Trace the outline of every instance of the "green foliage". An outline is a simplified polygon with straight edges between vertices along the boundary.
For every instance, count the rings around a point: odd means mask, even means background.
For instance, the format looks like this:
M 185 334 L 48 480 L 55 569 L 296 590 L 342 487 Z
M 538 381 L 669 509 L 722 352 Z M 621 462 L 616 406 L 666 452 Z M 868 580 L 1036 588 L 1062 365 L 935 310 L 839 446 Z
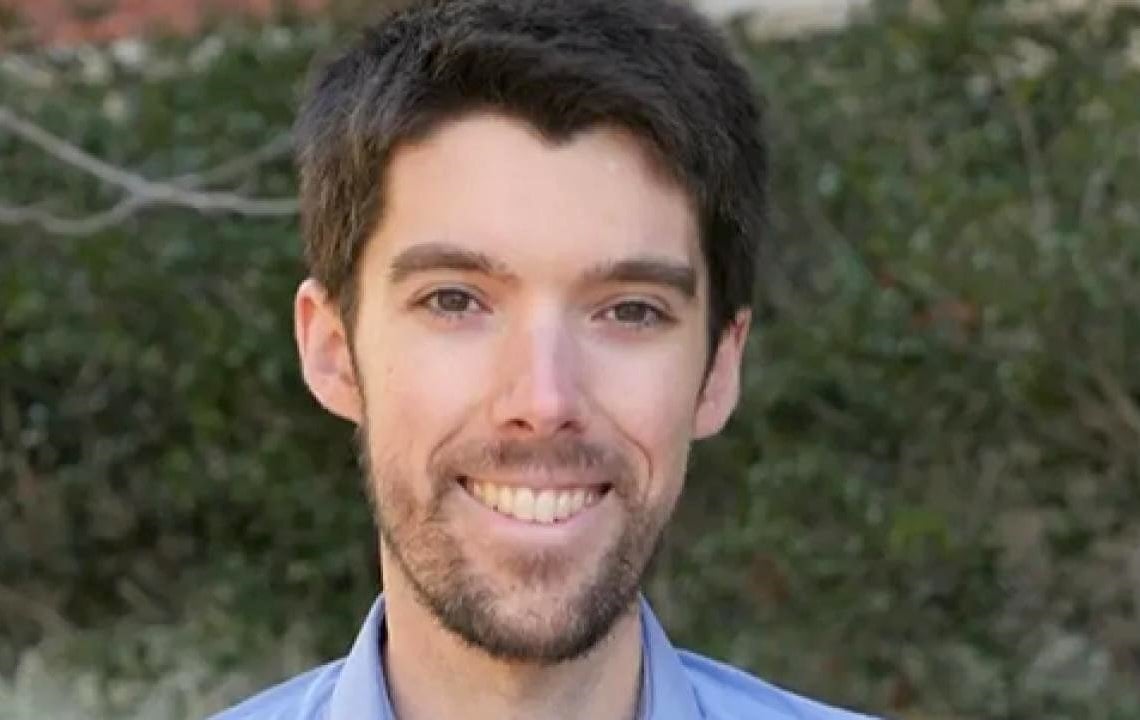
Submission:
M 87 720 L 104 717 L 119 720 L 180 720 L 204 718 L 252 694 L 281 678 L 304 672 L 317 664 L 311 652 L 312 640 L 301 618 L 283 635 L 253 634 L 235 628 L 233 618 L 193 613 L 187 621 L 174 624 L 148 625 L 131 618 L 97 630 L 59 635 L 26 650 L 11 677 L 0 676 L 0 720 Z M 237 665 L 219 660 L 240 651 L 247 660 Z
M 1140 714 L 1140 219 L 1140 14 L 1133 10 L 1018 25 L 991 3 L 961 1 L 920 18 L 885 2 L 877 19 L 838 35 L 754 46 L 747 52 L 768 102 L 776 162 L 770 251 L 742 406 L 725 436 L 698 448 L 686 494 L 647 588 L 679 643 L 719 656 L 810 694 L 903 717 L 1132 718 Z M 262 662 L 245 650 L 305 619 L 318 656 L 341 655 L 374 590 L 368 513 L 351 456 L 349 429 L 319 412 L 300 384 L 291 347 L 289 305 L 300 271 L 296 223 L 153 208 L 91 237 L 59 237 L 30 226 L 0 231 L 0 661 L 11 671 L 21 650 L 68 625 L 101 629 L 171 622 L 186 615 L 233 619 L 232 643 L 207 649 L 216 668 Z M 3 71 L 0 101 L 101 157 L 150 177 L 170 177 L 230 161 L 287 129 L 306 63 L 337 33 L 311 23 L 261 29 L 229 28 L 195 44 L 158 43 L 135 65 L 93 52 L 28 60 L 39 73 Z M 51 211 L 72 217 L 106 208 L 118 198 L 103 185 L 49 162 L 37 150 L 0 132 L 0 198 L 12 203 L 52 200 Z M 294 188 L 290 164 L 280 158 L 236 179 L 245 195 L 289 196 Z M 99 661 L 121 676 L 145 677 L 105 652 Z
M 31 227 L 4 231 L 0 272 L 3 342 L 0 348 L 3 501 L 0 505 L 0 583 L 13 590 L 2 617 L 3 635 L 19 644 L 36 638 L 29 608 L 46 607 L 84 627 L 127 614 L 149 623 L 175 617 L 191 604 L 220 604 L 236 615 L 284 627 L 287 597 L 330 618 L 325 653 L 337 651 L 369 594 L 369 520 L 353 476 L 348 430 L 318 411 L 299 381 L 291 341 L 290 300 L 301 270 L 295 221 L 236 219 L 157 207 L 90 237 L 54 237 Z M 328 43 L 329 28 L 234 29 L 189 48 L 159 45 L 134 67 L 88 51 L 41 64 L 53 81 L 40 93 L 7 81 L 3 101 L 90 152 L 149 177 L 172 177 L 230 161 L 288 130 L 300 80 L 315 49 Z M 5 136 L 0 195 L 17 203 L 51 198 L 51 211 L 71 218 L 104 209 L 118 200 L 105 186 L 49 162 L 35 149 Z M 233 181 L 246 195 L 292 195 L 291 163 L 284 157 Z

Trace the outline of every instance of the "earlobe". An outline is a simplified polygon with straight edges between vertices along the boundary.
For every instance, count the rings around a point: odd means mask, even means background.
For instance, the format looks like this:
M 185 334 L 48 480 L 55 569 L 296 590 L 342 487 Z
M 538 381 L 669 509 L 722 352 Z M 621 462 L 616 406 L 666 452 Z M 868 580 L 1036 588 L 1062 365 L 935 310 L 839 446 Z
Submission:
M 295 297 L 294 308 L 295 335 L 303 377 L 310 391 L 319 403 L 331 413 L 357 424 L 361 421 L 361 395 L 353 363 L 347 332 L 335 302 L 328 295 L 322 285 L 312 278 L 307 278 L 299 287 Z
M 714 435 L 724 427 L 739 401 L 741 368 L 751 319 L 751 310 L 741 309 L 725 329 L 717 345 L 716 354 L 709 370 L 709 374 L 699 399 L 694 420 L 694 435 L 698 440 Z

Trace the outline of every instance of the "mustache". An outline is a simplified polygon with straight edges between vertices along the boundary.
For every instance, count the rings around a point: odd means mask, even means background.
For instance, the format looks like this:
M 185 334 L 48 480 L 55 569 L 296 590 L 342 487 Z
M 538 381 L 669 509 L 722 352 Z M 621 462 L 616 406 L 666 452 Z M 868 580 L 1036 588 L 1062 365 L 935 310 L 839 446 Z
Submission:
M 600 475 L 617 487 L 634 474 L 631 464 L 623 454 L 605 446 L 578 438 L 561 437 L 532 440 L 505 438 L 488 441 L 472 441 L 459 445 L 440 455 L 432 464 L 432 474 L 437 477 L 453 477 L 475 475 L 497 471 L 576 471 Z

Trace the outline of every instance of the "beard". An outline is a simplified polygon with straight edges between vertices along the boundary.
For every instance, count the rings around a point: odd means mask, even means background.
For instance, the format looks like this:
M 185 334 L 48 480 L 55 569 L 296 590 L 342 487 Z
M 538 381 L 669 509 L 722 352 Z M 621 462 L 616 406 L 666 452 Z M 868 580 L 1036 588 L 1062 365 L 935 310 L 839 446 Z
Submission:
M 639 495 L 632 464 L 624 455 L 578 438 L 545 439 L 540 441 L 502 440 L 443 448 L 429 464 L 426 479 L 432 492 L 426 503 L 413 489 L 421 479 L 399 460 L 399 453 L 381 453 L 374 463 L 366 423 L 358 433 L 359 453 L 375 521 L 388 552 L 410 584 L 418 601 L 447 629 L 470 646 L 503 661 L 553 665 L 583 656 L 606 637 L 620 618 L 633 609 L 644 572 L 658 544 L 671 507 L 651 508 Z M 547 549 L 512 555 L 502 566 L 512 580 L 505 586 L 477 570 L 464 537 L 457 537 L 449 526 L 445 505 L 450 493 L 465 492 L 458 479 L 483 473 L 508 470 L 580 471 L 602 480 L 618 503 L 624 522 L 582 584 L 557 591 L 557 586 L 582 559 L 570 551 Z M 516 613 L 506 609 L 514 592 L 532 596 L 537 589 L 540 599 Z

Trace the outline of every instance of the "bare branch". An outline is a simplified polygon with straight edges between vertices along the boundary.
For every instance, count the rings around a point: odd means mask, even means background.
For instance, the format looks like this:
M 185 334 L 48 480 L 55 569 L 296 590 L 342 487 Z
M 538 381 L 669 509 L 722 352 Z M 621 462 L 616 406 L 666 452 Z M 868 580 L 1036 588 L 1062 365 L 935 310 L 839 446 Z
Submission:
M 60 218 L 36 206 L 11 206 L 0 204 L 0 224 L 6 225 L 37 224 L 49 233 L 67 236 L 84 236 L 94 234 L 124 221 L 146 205 L 145 201 L 135 196 L 129 196 L 109 209 L 78 218 Z
M 205 172 L 185 174 L 165 181 L 155 181 L 105 162 L 15 114 L 0 104 L 0 126 L 59 160 L 127 193 L 127 197 L 112 208 L 81 218 L 59 218 L 38 207 L 0 206 L 0 223 L 9 224 L 32 222 L 55 234 L 78 235 L 93 233 L 120 222 L 147 205 L 168 205 L 188 208 L 201 212 L 222 212 L 253 217 L 277 217 L 294 215 L 298 209 L 294 198 L 249 198 L 230 192 L 199 191 L 194 188 L 234 176 L 288 152 L 291 142 L 287 135 L 278 137 L 251 153 L 229 161 Z
M 1082 197 L 1079 216 L 1080 220 L 1079 227 L 1085 227 L 1100 212 L 1104 201 L 1107 188 L 1118 166 L 1118 159 L 1127 152 L 1122 139 L 1112 144 L 1111 150 L 1104 159 L 1089 176 Z
M 1016 97 L 1016 93 L 1010 92 L 1010 106 L 1019 135 L 1025 159 L 1030 189 L 1032 196 L 1032 214 L 1034 229 L 1042 238 L 1053 230 L 1055 219 L 1055 207 L 1048 180 L 1046 164 L 1040 141 L 1032 119 L 1025 107 Z
M 169 184 L 189 188 L 197 188 L 224 181 L 256 168 L 265 163 L 289 155 L 293 146 L 293 137 L 287 133 L 282 133 L 249 153 L 230 160 L 204 171 L 189 173 L 172 177 L 164 181 Z
M 1140 408 L 1116 375 L 1106 366 L 1102 363 L 1094 360 L 1090 365 L 1090 372 L 1117 418 L 1136 438 L 1140 438 Z

